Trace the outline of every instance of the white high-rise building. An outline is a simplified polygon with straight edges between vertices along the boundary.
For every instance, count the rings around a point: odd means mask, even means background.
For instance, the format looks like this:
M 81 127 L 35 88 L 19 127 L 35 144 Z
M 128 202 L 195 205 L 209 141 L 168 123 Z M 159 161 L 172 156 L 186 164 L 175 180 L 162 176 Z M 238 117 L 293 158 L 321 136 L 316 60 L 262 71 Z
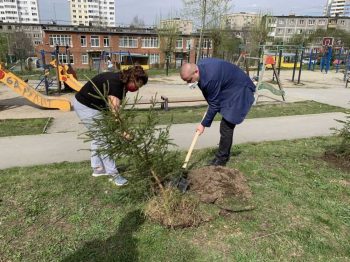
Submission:
M 71 23 L 74 25 L 98 26 L 102 26 L 115 27 L 115 0 L 68 0 L 70 3 L 70 11 Z
M 336 16 L 350 16 L 350 0 L 327 0 L 327 3 L 324 9 L 324 15 L 333 17 Z
M 6 22 L 19 23 L 39 23 L 39 13 L 38 4 L 37 0 L 0 0 L 0 21 Z

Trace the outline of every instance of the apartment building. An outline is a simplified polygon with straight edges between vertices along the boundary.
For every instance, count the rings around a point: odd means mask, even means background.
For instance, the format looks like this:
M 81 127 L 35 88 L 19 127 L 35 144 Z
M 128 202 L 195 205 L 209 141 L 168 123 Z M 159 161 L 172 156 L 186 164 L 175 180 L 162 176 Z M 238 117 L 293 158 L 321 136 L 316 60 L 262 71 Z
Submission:
M 115 0 L 68 0 L 70 7 L 70 16 L 72 25 L 98 26 L 113 27 L 115 26 Z
M 275 16 L 268 20 L 268 26 L 270 30 L 269 36 L 275 39 L 279 39 L 285 43 L 286 43 L 296 34 L 303 34 L 307 35 L 311 34 L 318 29 L 323 29 L 332 28 L 341 29 L 350 32 L 350 17 L 336 17 L 314 16 L 296 16 Z
M 327 2 L 324 8 L 324 16 L 330 16 L 332 17 L 337 16 L 350 16 L 350 0 L 327 0 Z
M 17 23 L 39 23 L 39 13 L 38 4 L 37 0 L 0 0 L 0 21 L 4 22 Z
M 243 31 L 243 30 L 251 28 L 257 21 L 259 19 L 259 15 L 255 13 L 251 13 L 242 12 L 238 13 L 235 13 L 226 15 L 223 19 L 223 28 L 228 29 L 230 29 L 236 31 Z
M 172 18 L 174 19 L 161 20 L 160 23 L 160 28 L 176 28 L 180 33 L 185 35 L 189 35 L 192 33 L 193 29 L 193 21 L 189 20 L 185 20 L 178 18 Z
M 43 35 L 42 34 L 42 26 L 39 24 L 34 23 L 30 24 L 22 23 L 8 23 L 0 22 L 0 34 L 3 35 L 9 34 L 17 32 L 23 33 L 32 41 L 33 47 L 37 46 L 42 44 Z

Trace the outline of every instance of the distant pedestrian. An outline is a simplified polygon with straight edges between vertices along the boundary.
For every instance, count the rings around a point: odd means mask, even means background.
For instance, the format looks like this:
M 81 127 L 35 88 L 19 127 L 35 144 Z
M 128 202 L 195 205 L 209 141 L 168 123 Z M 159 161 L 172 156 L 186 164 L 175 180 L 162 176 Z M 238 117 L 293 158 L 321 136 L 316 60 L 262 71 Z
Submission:
M 194 88 L 198 86 L 202 92 L 204 97 L 208 103 L 208 110 L 205 117 L 197 127 L 197 131 L 202 134 L 206 127 L 210 127 L 215 116 L 218 112 L 223 116 L 220 124 L 220 137 L 219 148 L 214 159 L 209 162 L 210 165 L 216 165 L 225 166 L 230 157 L 233 138 L 233 132 L 236 125 L 241 123 L 245 118 L 251 107 L 254 101 L 255 86 L 249 77 L 237 66 L 223 60 L 212 58 L 208 58 L 199 61 L 198 65 L 191 63 L 186 63 L 181 68 L 180 77 Z
M 110 57 L 108 55 L 107 60 L 107 70 L 109 71 L 113 71 L 113 64 Z

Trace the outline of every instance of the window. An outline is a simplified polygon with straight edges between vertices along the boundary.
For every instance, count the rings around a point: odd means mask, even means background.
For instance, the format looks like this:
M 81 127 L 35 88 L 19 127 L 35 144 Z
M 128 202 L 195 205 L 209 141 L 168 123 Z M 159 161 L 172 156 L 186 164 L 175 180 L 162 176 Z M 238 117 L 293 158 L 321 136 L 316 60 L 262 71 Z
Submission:
M 149 62 L 151 65 L 154 64 L 159 64 L 160 62 L 160 55 L 158 54 L 150 54 L 149 57 Z
M 311 21 L 311 18 L 308 22 L 309 25 L 314 25 L 315 24 L 315 20 L 313 18 Z
M 302 20 L 299 20 L 299 24 L 302 25 L 304 25 L 304 21 L 305 23 L 304 19 L 300 19 Z
M 176 42 L 175 48 L 178 49 L 182 49 L 183 47 L 183 39 L 181 38 L 182 39 L 177 39 Z
M 68 61 L 68 57 L 67 54 L 58 54 L 58 59 L 60 64 L 61 63 L 67 64 L 68 62 L 72 64 L 74 64 L 74 59 L 73 55 L 70 55 L 70 61 Z
M 202 58 L 207 58 L 211 57 L 211 54 L 209 54 L 203 53 L 202 56 Z
M 108 36 L 105 36 L 103 40 L 104 46 L 105 47 L 109 47 L 110 45 L 110 40 Z
M 54 45 L 65 46 L 69 45 L 68 46 L 72 47 L 71 35 L 50 35 L 49 38 L 50 46 L 56 46 Z
M 293 33 L 293 29 L 288 29 L 287 32 L 288 34 L 292 34 Z
M 126 37 L 121 37 L 119 41 L 119 47 L 123 47 L 136 48 L 138 47 L 138 43 L 137 38 L 133 37 L 124 36 Z
M 186 48 L 188 51 L 191 47 L 191 39 L 186 39 Z
M 204 40 L 203 38 L 202 48 L 207 49 L 205 48 L 209 48 L 209 50 L 212 46 L 212 41 L 209 39 L 205 38 Z
M 80 38 L 81 42 L 81 47 L 86 47 L 87 45 L 86 36 L 81 36 L 81 40 Z
M 82 54 L 81 58 L 82 64 L 88 64 L 88 54 Z
M 158 37 L 144 37 L 146 38 L 142 38 L 142 47 L 145 48 L 158 48 L 159 46 Z
M 91 47 L 99 47 L 100 45 L 99 40 L 99 36 L 91 36 Z

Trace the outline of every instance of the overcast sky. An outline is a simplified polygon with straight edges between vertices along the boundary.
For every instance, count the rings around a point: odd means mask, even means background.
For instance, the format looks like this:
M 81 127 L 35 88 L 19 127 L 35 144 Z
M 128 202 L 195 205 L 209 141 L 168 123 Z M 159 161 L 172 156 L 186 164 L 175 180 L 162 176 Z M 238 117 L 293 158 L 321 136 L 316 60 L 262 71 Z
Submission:
M 135 16 L 144 21 L 146 25 L 153 25 L 160 17 L 165 18 L 174 17 L 178 15 L 183 7 L 182 0 L 116 0 L 116 21 L 117 25 L 129 24 Z M 322 15 L 324 6 L 328 0 L 242 0 L 238 1 L 236 0 L 232 2 L 231 12 L 258 12 L 267 13 L 275 15 L 287 15 L 291 13 L 294 13 L 298 15 Z M 70 23 L 69 8 L 68 0 L 38 0 L 39 4 L 40 18 L 43 23 L 55 20 L 59 23 Z

